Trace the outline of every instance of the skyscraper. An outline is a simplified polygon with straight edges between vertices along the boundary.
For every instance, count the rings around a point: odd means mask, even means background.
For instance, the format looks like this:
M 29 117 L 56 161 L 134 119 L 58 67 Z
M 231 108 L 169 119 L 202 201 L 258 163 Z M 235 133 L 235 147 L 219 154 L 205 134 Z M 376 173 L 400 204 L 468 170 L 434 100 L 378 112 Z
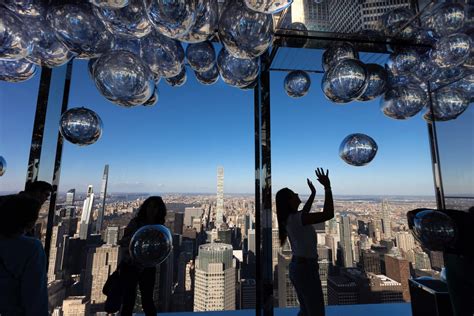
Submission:
M 317 3 L 313 0 L 295 0 L 291 6 L 290 6 L 288 14 L 291 18 L 291 23 L 298 22 L 305 24 L 308 30 L 325 32 L 323 31 L 331 31 L 331 25 L 329 9 L 329 1 L 324 1 L 321 3 Z M 287 25 L 283 25 L 284 27 Z
M 382 219 L 383 229 L 384 239 L 391 239 L 392 237 L 391 224 L 390 212 L 388 208 L 388 204 L 387 200 L 383 200 L 382 205 Z
M 278 255 L 278 267 L 277 265 L 278 273 L 278 307 L 294 307 L 299 305 L 297 297 L 296 291 L 289 277 L 289 265 L 291 261 L 291 251 L 284 249 Z
M 111 245 L 117 245 L 119 238 L 119 227 L 117 226 L 108 226 L 106 230 L 106 244 Z
M 224 203 L 224 168 L 222 167 L 218 167 L 217 170 L 217 193 L 216 214 L 216 226 L 219 227 L 223 223 Z
M 379 29 L 381 25 L 380 22 L 381 17 L 387 12 L 396 8 L 410 8 L 410 0 L 367 0 L 361 1 L 362 21 L 362 29 Z
M 87 239 L 89 232 L 90 225 L 94 200 L 93 186 L 89 185 L 88 187 L 86 199 L 84 201 L 81 218 L 80 225 L 79 237 L 82 239 Z
M 255 231 L 254 229 L 250 229 L 249 231 L 248 229 L 248 251 L 254 253 L 252 254 L 256 255 L 256 251 L 255 236 Z
M 75 189 L 71 189 L 67 192 L 66 197 L 66 205 L 73 205 L 75 200 Z
M 256 283 L 255 279 L 242 279 L 240 283 L 240 309 L 255 309 L 256 305 Z
M 107 165 L 106 163 L 104 170 L 102 181 L 100 196 L 101 203 L 101 207 L 99 208 L 95 231 L 96 234 L 100 234 L 102 229 L 103 219 L 105 211 L 106 200 L 107 190 L 109 168 L 109 167 L 108 163 Z
M 350 219 L 347 215 L 343 215 L 345 216 L 341 216 L 340 225 L 340 242 L 343 253 L 342 252 L 343 258 L 343 263 L 344 267 L 353 267 L 353 263 L 352 242 L 351 237 L 352 233 L 352 229 Z
M 193 223 L 194 218 L 198 218 L 201 219 L 203 213 L 203 209 L 202 208 L 190 207 L 186 207 L 185 209 L 183 225 L 185 226 L 183 227 L 190 227 L 194 224 Z
M 395 236 L 396 240 L 396 243 L 397 247 L 405 253 L 410 250 L 415 248 L 415 241 L 413 236 L 411 232 L 397 232 Z
M 381 274 L 381 262 L 380 255 L 376 252 L 372 250 L 362 250 L 361 254 L 361 258 L 360 265 L 364 272 L 368 272 L 376 274 Z
M 329 3 L 329 18 L 331 22 L 331 32 L 350 33 L 354 33 L 360 31 L 362 26 L 361 9 L 359 1 L 349 0 L 341 0 L 337 1 L 324 1 Z
M 401 283 L 403 295 L 403 301 L 410 302 L 410 296 L 408 280 L 410 276 L 410 269 L 408 260 L 402 258 L 402 257 L 386 254 L 385 257 L 385 265 L 386 275 L 390 278 L 396 281 Z

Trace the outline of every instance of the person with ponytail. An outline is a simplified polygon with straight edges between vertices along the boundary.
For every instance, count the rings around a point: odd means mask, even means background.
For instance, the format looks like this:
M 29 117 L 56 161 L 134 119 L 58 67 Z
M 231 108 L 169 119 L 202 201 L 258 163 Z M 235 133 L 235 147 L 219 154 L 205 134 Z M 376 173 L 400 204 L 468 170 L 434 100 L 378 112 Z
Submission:
M 315 172 L 318 180 L 323 186 L 325 190 L 325 200 L 323 212 L 310 212 L 317 191 L 311 181 L 307 178 L 307 184 L 312 192 L 302 210 L 298 211 L 301 201 L 298 195 L 288 188 L 284 188 L 278 191 L 276 195 L 276 208 L 279 227 L 279 237 L 282 247 L 288 237 L 292 252 L 292 258 L 289 268 L 289 273 L 290 279 L 295 288 L 300 305 L 300 311 L 298 316 L 321 316 L 325 315 L 324 300 L 319 273 L 316 233 L 313 224 L 321 223 L 334 218 L 334 206 L 329 177 L 329 171 L 324 172 L 323 168 L 318 168 Z

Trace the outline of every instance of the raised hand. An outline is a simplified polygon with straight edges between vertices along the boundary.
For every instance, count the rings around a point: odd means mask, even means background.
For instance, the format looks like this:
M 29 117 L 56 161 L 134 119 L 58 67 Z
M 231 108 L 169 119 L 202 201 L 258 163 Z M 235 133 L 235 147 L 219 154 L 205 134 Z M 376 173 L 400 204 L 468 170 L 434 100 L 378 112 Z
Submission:
M 307 183 L 310 189 L 312 194 L 315 194 L 316 192 L 316 190 L 313 184 L 309 179 L 308 177 L 307 179 Z
M 330 188 L 330 181 L 328 176 L 329 172 L 327 169 L 325 175 L 323 168 L 317 168 L 315 171 L 317 178 L 318 181 L 326 188 Z

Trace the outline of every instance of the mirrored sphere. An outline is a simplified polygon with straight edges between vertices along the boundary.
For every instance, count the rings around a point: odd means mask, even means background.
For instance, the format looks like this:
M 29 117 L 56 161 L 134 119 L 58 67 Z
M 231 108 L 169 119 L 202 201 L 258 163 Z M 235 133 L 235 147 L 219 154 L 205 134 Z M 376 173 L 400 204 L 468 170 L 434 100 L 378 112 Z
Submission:
M 170 86 L 174 87 L 178 87 L 182 86 L 186 83 L 187 79 L 186 69 L 184 66 L 181 71 L 177 76 L 169 78 L 165 78 L 165 80 Z
M 176 76 L 180 73 L 184 63 L 184 50 L 180 42 L 171 39 L 154 31 L 142 39 L 142 58 L 154 74 L 156 79 L 157 76 L 167 78 Z
M 130 107 L 143 104 L 150 98 L 154 90 L 154 82 L 148 66 L 143 63 L 142 59 L 134 54 L 127 51 L 111 51 L 98 58 L 93 67 L 94 79 L 96 86 L 101 94 L 110 101 L 121 106 Z
M 434 11 L 432 15 L 429 20 L 430 25 L 436 32 L 442 36 L 454 33 L 463 27 L 465 20 L 465 14 L 463 5 L 459 3 L 444 3 L 437 7 Z
M 0 60 L 0 80 L 8 82 L 20 82 L 25 81 L 33 77 L 36 72 L 37 68 L 35 64 L 29 62 L 25 59 L 18 60 Z
M 252 90 L 257 86 L 258 80 L 259 79 L 256 79 L 249 84 L 245 86 L 240 88 L 242 90 Z
M 89 0 L 90 2 L 96 6 L 103 8 L 114 9 L 119 9 L 124 7 L 128 5 L 129 4 L 129 0 Z
M 284 88 L 288 96 L 295 98 L 298 98 L 304 96 L 308 93 L 311 84 L 311 80 L 308 74 L 305 71 L 298 70 L 289 72 L 284 80 Z
M 402 22 L 395 23 L 393 24 L 389 27 L 385 29 L 385 32 L 387 36 L 391 36 L 396 39 L 400 39 L 407 40 L 411 39 L 415 37 L 418 30 L 419 29 L 415 25 L 411 24 L 406 25 L 406 21 L 402 21 Z M 395 47 L 395 48 L 399 46 L 391 44 L 391 46 Z
M 122 36 L 115 36 L 113 40 L 112 49 L 113 50 L 123 50 L 131 52 L 138 56 L 141 56 L 142 52 L 141 51 L 141 40 L 137 38 L 126 37 Z
M 162 225 L 148 225 L 142 227 L 136 231 L 130 242 L 129 249 L 130 255 L 136 265 L 146 267 L 154 267 L 165 261 L 171 252 L 173 246 L 171 233 L 168 228 Z
M 381 19 L 383 28 L 385 31 L 386 35 L 393 35 L 393 32 L 397 32 L 402 25 L 407 23 L 413 16 L 413 12 L 406 8 L 398 8 L 387 12 L 383 15 Z
M 211 38 L 217 29 L 218 25 L 219 15 L 218 8 L 218 4 L 217 0 L 201 0 L 196 3 L 196 20 L 189 31 L 183 35 L 176 37 L 181 41 L 191 43 L 196 43 L 200 42 L 205 41 Z
M 460 115 L 468 108 L 469 104 L 469 99 L 467 95 L 460 89 L 453 88 L 449 86 L 436 91 L 432 95 L 432 105 L 433 113 L 429 107 L 428 110 L 423 117 L 428 122 L 433 120 L 440 121 L 447 121 L 455 119 Z
M 423 107 L 427 104 L 427 95 L 420 86 L 412 84 L 402 85 L 392 86 L 384 95 L 380 102 L 382 112 L 388 117 L 395 119 L 402 120 L 412 117 L 421 111 Z
M 175 0 L 171 1 L 167 0 L 150 0 L 145 2 L 150 21 L 152 22 L 158 32 L 171 38 L 177 38 L 185 34 L 190 31 L 196 20 L 196 4 L 203 0 L 195 0 L 191 1 L 187 0 Z
M 458 66 L 464 63 L 469 57 L 471 53 L 471 50 L 474 50 L 473 44 L 470 37 L 468 35 L 461 33 L 456 33 L 444 37 L 439 40 L 436 44 L 434 49 L 430 53 L 431 58 L 436 65 L 441 68 L 454 67 Z
M 59 125 L 61 135 L 68 141 L 79 146 L 84 146 L 93 144 L 101 137 L 103 128 L 102 121 L 95 111 L 82 107 L 80 108 L 72 108 L 63 113 L 60 120 Z
M 155 89 L 155 90 L 151 97 L 143 104 L 143 106 L 150 107 L 155 106 L 157 104 L 158 100 L 158 90 L 156 86 Z
M 145 6 L 143 0 L 130 0 L 130 3 L 126 6 L 120 9 L 111 9 L 94 6 L 94 12 L 99 19 L 103 22 L 108 30 L 115 35 L 117 35 L 140 38 L 150 33 L 153 27 L 146 13 Z
M 368 84 L 363 94 L 359 97 L 357 99 L 361 101 L 366 101 L 374 99 L 384 93 L 387 88 L 388 84 L 387 85 L 388 76 L 387 71 L 381 66 L 377 64 L 365 64 L 368 74 Z
M 6 7 L 17 14 L 24 16 L 36 17 L 41 16 L 45 16 L 47 10 L 48 0 L 2 0 L 1 3 Z
M 463 91 L 465 94 L 470 100 L 470 102 L 473 102 L 474 98 L 474 74 L 471 74 L 458 81 L 453 84 L 453 87 L 457 88 Z
M 378 146 L 374 140 L 369 136 L 364 134 L 358 133 L 354 133 L 356 134 L 351 134 L 344 138 L 339 148 L 339 156 L 348 164 L 354 166 L 362 166 L 366 165 L 372 161 L 376 154 L 378 149 Z
M 408 74 L 412 72 L 416 68 L 420 61 L 420 57 L 416 50 L 412 49 L 406 49 L 408 50 L 398 51 L 391 54 L 387 62 L 387 66 L 390 72 L 395 75 Z
M 352 44 L 345 42 L 341 43 L 338 43 L 327 48 L 324 52 L 322 56 L 322 66 L 325 72 L 326 72 L 333 66 L 338 62 L 345 59 L 359 59 L 359 55 Z
M 424 247 L 434 251 L 442 251 L 453 244 L 456 240 L 457 236 L 457 230 L 454 221 L 447 215 L 438 211 L 427 209 L 416 214 L 413 223 L 413 235 Z
M 428 53 L 431 49 L 431 48 L 435 46 L 436 42 L 440 39 L 439 35 L 432 30 L 433 29 L 422 28 L 418 28 L 413 37 L 415 42 L 416 43 L 420 45 L 429 45 L 421 47 L 421 46 L 416 47 L 416 49 L 420 54 L 424 54 Z
M 216 64 L 210 70 L 203 72 L 195 72 L 195 76 L 198 82 L 205 85 L 211 85 L 218 81 L 219 76 L 219 72 Z
M 242 59 L 234 57 L 226 50 L 222 48 L 218 55 L 217 62 L 218 67 L 220 75 L 224 81 L 226 83 L 232 86 L 238 87 L 240 88 L 246 86 L 252 82 L 258 75 L 259 65 L 257 58 L 251 59 Z
M 111 48 L 112 42 L 112 35 L 106 30 L 104 24 L 92 13 L 92 5 L 85 3 L 80 4 L 65 4 L 50 6 L 47 17 L 58 38 L 72 51 L 78 54 L 77 58 L 94 58 L 106 52 Z
M 288 47 L 292 47 L 301 48 L 305 46 L 307 42 L 307 38 L 304 37 L 308 35 L 308 30 L 304 23 L 298 22 L 294 22 L 284 29 L 281 29 L 278 31 L 289 36 L 287 37 L 282 36 L 281 41 L 281 46 Z M 291 37 L 291 35 L 295 35 L 302 36 L 301 38 Z
M 3 176 L 5 173 L 7 168 L 7 164 L 5 159 L 3 158 L 5 157 L 0 156 L 0 176 Z
M 186 49 L 186 57 L 191 68 L 195 71 L 199 72 L 203 72 L 208 70 L 213 67 L 215 63 L 216 55 L 213 45 L 208 41 L 194 44 L 189 44 Z
M 388 87 L 409 85 L 415 85 L 422 88 L 423 91 L 427 91 L 427 84 L 417 77 L 418 76 L 413 73 L 409 73 L 400 75 L 395 75 L 388 71 Z
M 272 42 L 273 36 L 273 20 L 271 15 L 257 12 L 251 10 L 246 7 L 241 0 L 236 0 L 227 4 L 219 20 L 219 38 L 231 55 L 237 58 L 249 59 L 254 58 L 264 53 Z
M 245 1 L 245 5 L 250 9 L 255 11 L 267 14 L 273 14 L 285 9 L 293 3 L 293 0 L 243 0 Z
M 358 60 L 352 59 L 345 59 L 338 62 L 325 73 L 322 80 L 322 89 L 326 97 L 331 101 L 337 103 L 347 103 L 361 96 L 367 87 L 368 83 L 368 75 L 364 64 Z
M 24 27 L 22 20 L 17 16 L 4 7 L 0 6 L 0 59 L 16 60 L 24 58 L 31 53 L 33 46 L 28 34 Z
M 468 71 L 462 67 L 458 67 L 442 68 L 432 67 L 435 69 L 432 73 L 432 90 L 437 88 L 442 85 L 450 84 L 466 76 Z
M 420 78 L 425 82 L 427 82 L 431 80 L 434 76 L 438 68 L 437 67 L 431 60 L 428 56 L 422 56 L 424 57 L 420 57 L 419 61 L 416 65 L 416 67 L 412 70 L 412 74 L 414 71 L 419 79 Z

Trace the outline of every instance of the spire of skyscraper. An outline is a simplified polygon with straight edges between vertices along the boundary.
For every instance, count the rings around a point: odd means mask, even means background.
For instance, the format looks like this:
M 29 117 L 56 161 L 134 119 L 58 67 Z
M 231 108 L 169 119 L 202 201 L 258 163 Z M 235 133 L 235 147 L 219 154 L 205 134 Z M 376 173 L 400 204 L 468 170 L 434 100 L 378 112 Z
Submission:
M 224 200 L 224 168 L 222 167 L 218 167 L 217 170 L 217 190 L 216 221 L 216 227 L 220 227 L 220 226 L 223 222 Z
M 106 164 L 104 170 L 102 181 L 100 196 L 101 203 L 101 207 L 99 208 L 97 220 L 95 230 L 96 234 L 100 234 L 102 229 L 103 219 L 105 211 L 105 206 L 107 191 L 108 178 L 109 166 L 110 165 Z

